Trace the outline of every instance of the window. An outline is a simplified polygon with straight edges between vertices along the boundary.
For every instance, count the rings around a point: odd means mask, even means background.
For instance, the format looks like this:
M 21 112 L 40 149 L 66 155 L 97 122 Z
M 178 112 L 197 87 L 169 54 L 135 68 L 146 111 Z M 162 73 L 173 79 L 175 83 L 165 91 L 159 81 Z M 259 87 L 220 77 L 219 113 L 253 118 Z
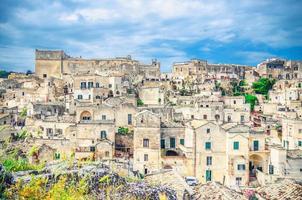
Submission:
M 144 161 L 148 161 L 148 154 L 144 154 Z
M 93 82 L 88 82 L 88 89 L 91 88 L 93 88 Z
M 235 150 L 239 150 L 239 143 L 240 142 L 236 141 L 234 142 L 233 143 L 233 149 Z
M 246 170 L 245 169 L 245 164 L 238 164 L 237 166 L 237 170 L 242 171 Z
M 207 150 L 211 150 L 211 142 L 205 142 L 205 149 Z
M 299 131 L 299 134 L 302 134 L 302 129 L 297 130 Z
M 132 114 L 128 114 L 128 125 L 131 125 L 132 123 Z
M 212 174 L 211 170 L 206 170 L 206 181 L 211 181 L 212 179 Z
M 86 89 L 86 82 L 81 82 L 80 86 L 82 90 L 83 89 Z
M 109 84 L 109 88 L 112 88 L 112 84 Z
M 97 94 L 96 99 L 100 99 L 100 96 L 98 95 Z
M 183 145 L 185 144 L 185 140 L 184 139 L 180 139 L 180 144 Z
M 105 130 L 102 130 L 100 133 L 101 139 L 106 139 L 107 138 L 107 134 Z
M 109 151 L 106 151 L 105 153 L 105 157 L 109 157 Z
M 194 115 L 191 115 L 191 119 L 194 119 Z
M 245 119 L 244 115 L 241 115 L 240 118 L 241 123 L 245 121 Z
M 22 92 L 22 96 L 26 95 L 24 94 L 26 93 Z
M 100 86 L 98 82 L 96 84 L 96 88 L 99 88 Z
M 149 147 L 149 139 L 143 139 L 143 147 Z
M 51 128 L 47 128 L 46 130 L 47 136 L 53 136 L 53 129 Z
M 234 99 L 233 104 L 236 104 L 236 100 L 235 101 Z
M 228 116 L 227 119 L 228 122 L 231 122 L 231 116 Z
M 164 149 L 165 147 L 165 139 L 161 139 L 161 148 Z
M 302 141 L 298 141 L 298 146 L 301 147 L 302 147 Z
M 83 99 L 83 96 L 82 95 L 78 95 L 78 99 Z
M 43 78 L 47 78 L 47 74 L 43 74 Z
M 89 116 L 84 116 L 83 115 L 82 120 L 86 121 L 90 121 L 91 119 L 91 117 Z
M 207 115 L 203 115 L 203 119 L 207 119 Z
M 258 151 L 259 149 L 259 142 L 260 141 L 257 140 L 253 141 L 253 149 L 254 151 Z
M 170 140 L 170 148 L 175 148 L 176 144 L 175 138 L 173 137 L 171 137 Z
M 206 131 L 208 133 L 210 133 L 210 129 L 208 127 Z
M 95 152 L 95 146 L 91 146 L 90 148 L 90 152 Z
M 62 135 L 63 134 L 63 130 L 61 129 L 57 129 L 55 130 L 57 135 Z
M 212 156 L 207 156 L 206 159 L 206 164 L 207 166 L 212 165 Z
M 240 177 L 236 177 L 236 185 L 241 185 L 242 178 Z
M 269 165 L 269 174 L 274 174 L 274 166 L 273 165 Z
M 106 115 L 102 115 L 102 120 L 106 120 Z
M 60 153 L 56 153 L 58 152 L 54 153 L 54 156 L 55 160 L 59 160 L 60 158 Z

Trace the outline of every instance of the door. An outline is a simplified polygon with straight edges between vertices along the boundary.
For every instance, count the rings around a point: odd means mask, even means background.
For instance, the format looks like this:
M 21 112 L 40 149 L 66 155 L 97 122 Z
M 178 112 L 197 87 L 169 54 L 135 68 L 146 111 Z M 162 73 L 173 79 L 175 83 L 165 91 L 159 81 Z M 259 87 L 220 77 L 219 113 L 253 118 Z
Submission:
M 252 143 L 255 143 L 253 145 L 253 149 L 254 151 L 258 151 L 259 149 L 259 141 L 256 140 Z
M 176 141 L 175 138 L 170 138 L 170 148 L 175 148 L 175 147 L 176 143 L 175 145 Z
M 165 149 L 165 139 L 161 139 L 161 148 L 164 149 Z
M 206 181 L 211 181 L 212 177 L 212 175 L 211 170 L 206 170 Z

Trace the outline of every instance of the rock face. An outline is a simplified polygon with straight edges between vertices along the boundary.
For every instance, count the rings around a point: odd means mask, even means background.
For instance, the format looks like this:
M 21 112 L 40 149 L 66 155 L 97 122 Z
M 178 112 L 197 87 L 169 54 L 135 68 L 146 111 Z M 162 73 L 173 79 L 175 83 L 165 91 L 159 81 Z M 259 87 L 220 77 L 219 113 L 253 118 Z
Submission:
M 77 163 L 73 163 L 73 165 L 69 165 L 65 162 L 60 163 L 48 166 L 41 172 L 35 171 L 28 171 L 18 172 L 13 174 L 13 182 L 15 183 L 21 179 L 25 184 L 29 182 L 32 178 L 32 174 L 35 174 L 34 178 L 47 178 L 48 185 L 52 185 L 59 180 L 61 176 L 66 176 L 68 181 L 78 181 L 84 178 L 88 182 L 89 188 L 89 195 L 91 195 L 97 199 L 115 199 L 119 200 L 126 199 L 152 199 L 159 200 L 161 196 L 165 196 L 167 199 L 172 200 L 177 199 L 176 191 L 167 186 L 163 185 L 152 185 L 147 183 L 143 180 L 132 177 L 122 177 L 116 173 L 112 172 L 109 167 L 101 163 L 90 163 L 83 165 Z

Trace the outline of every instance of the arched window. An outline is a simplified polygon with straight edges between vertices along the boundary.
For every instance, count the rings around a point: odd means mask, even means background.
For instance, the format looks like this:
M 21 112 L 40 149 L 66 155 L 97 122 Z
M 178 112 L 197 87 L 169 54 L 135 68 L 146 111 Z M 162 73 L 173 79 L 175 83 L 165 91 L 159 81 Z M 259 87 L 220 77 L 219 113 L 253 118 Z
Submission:
M 82 112 L 81 116 L 81 120 L 84 121 L 90 121 L 91 119 L 91 113 L 87 111 L 83 111 L 85 112 Z

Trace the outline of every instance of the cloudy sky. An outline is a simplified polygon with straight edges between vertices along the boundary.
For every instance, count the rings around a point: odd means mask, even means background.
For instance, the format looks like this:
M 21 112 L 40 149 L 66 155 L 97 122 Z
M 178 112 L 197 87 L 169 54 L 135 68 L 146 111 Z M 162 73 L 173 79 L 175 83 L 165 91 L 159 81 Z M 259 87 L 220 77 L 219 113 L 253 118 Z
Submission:
M 264 59 L 270 57 L 280 57 L 290 59 L 302 59 L 302 0 L 240 0 L 207 0 L 88 0 L 1 0 L 0 9 L 0 69 L 21 71 L 34 70 L 34 49 L 63 49 L 70 55 L 91 58 L 99 58 L 132 55 L 132 57 L 146 63 L 150 62 L 153 57 L 161 61 L 163 71 L 169 71 L 173 62 L 178 61 L 183 61 L 193 58 L 205 59 L 212 63 L 231 63 L 255 65 Z

